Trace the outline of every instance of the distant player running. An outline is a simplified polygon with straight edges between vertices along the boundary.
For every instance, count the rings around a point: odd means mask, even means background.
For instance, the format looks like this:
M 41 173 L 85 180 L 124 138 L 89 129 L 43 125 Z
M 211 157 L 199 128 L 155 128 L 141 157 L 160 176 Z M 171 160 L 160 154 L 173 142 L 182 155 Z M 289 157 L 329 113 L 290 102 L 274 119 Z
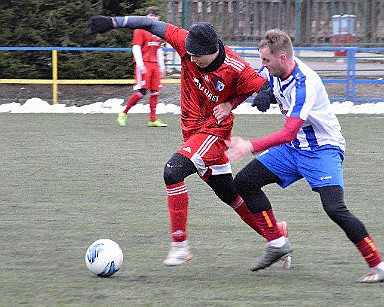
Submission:
M 90 19 L 90 33 L 103 33 L 110 29 L 123 27 L 144 29 L 166 40 L 177 52 L 181 58 L 181 120 L 184 143 L 176 152 L 165 165 L 164 176 L 168 198 L 168 205 L 171 223 L 171 231 L 172 241 L 170 251 L 163 264 L 171 266 L 183 264 L 192 259 L 187 239 L 188 191 L 184 179 L 192 174 L 197 173 L 212 189 L 221 200 L 233 208 L 238 215 L 252 228 L 263 236 L 264 229 L 258 227 L 255 217 L 234 188 L 231 166 L 228 158 L 225 152 L 227 148 L 225 141 L 230 139 L 235 117 L 231 111 L 253 93 L 269 87 L 269 83 L 255 72 L 253 68 L 239 56 L 219 40 L 212 25 L 205 23 L 199 23 L 192 25 L 189 31 L 170 24 L 139 16 L 111 17 L 98 16 Z M 289 268 L 290 255 L 285 255 L 287 262 L 282 263 Z M 287 230 L 280 235 L 287 237 Z M 270 97 L 264 95 L 265 99 L 269 101 Z M 287 226 L 284 222 L 279 226 Z M 204 205 L 210 206 L 208 202 Z
M 157 118 L 156 109 L 158 102 L 159 91 L 162 90 L 161 79 L 165 74 L 164 54 L 161 45 L 161 40 L 158 36 L 141 29 L 134 30 L 132 50 L 135 62 L 134 73 L 136 81 L 134 87 L 135 92 L 129 99 L 124 110 L 118 114 L 117 122 L 120 126 L 125 127 L 127 120 L 127 114 L 132 107 L 150 91 L 149 103 L 150 111 L 150 116 L 148 124 L 149 127 L 166 127 L 167 125 Z M 152 6 L 147 8 L 146 13 L 147 17 L 155 20 L 159 20 L 161 16 L 159 8 Z

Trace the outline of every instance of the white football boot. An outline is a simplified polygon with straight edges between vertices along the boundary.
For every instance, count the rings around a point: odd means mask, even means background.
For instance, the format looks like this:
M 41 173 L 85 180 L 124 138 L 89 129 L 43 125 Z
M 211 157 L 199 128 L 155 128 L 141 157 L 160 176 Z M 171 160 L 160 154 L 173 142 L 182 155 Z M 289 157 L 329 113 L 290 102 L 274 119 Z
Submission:
M 182 242 L 171 242 L 171 246 L 168 254 L 166 259 L 162 262 L 166 265 L 169 266 L 175 266 L 187 263 L 188 261 L 192 260 L 192 254 L 189 248 L 188 241 L 186 240 Z

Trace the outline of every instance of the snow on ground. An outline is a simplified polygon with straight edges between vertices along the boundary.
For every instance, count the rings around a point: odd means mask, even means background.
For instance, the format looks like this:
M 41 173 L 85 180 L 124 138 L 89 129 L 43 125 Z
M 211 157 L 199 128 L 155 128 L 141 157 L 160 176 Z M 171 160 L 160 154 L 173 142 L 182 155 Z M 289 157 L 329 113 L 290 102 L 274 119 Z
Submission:
M 9 103 L 0 105 L 0 113 L 78 113 L 82 114 L 95 113 L 117 113 L 121 112 L 124 106 L 124 99 L 109 99 L 103 102 L 98 102 L 78 107 L 76 106 L 67 106 L 63 104 L 51 104 L 39 98 L 31 98 L 23 104 L 17 103 Z M 334 102 L 331 104 L 336 114 L 384 114 L 384 102 L 354 104 L 353 102 L 348 101 L 344 102 Z M 169 104 L 159 103 L 157 107 L 157 114 L 180 114 L 180 106 L 173 104 Z M 237 107 L 234 111 L 235 114 L 260 114 L 262 113 L 256 109 L 258 108 L 251 107 L 251 104 L 246 102 Z M 149 104 L 138 104 L 131 108 L 130 113 L 149 113 Z M 273 105 L 265 114 L 280 114 L 280 111 L 277 105 Z

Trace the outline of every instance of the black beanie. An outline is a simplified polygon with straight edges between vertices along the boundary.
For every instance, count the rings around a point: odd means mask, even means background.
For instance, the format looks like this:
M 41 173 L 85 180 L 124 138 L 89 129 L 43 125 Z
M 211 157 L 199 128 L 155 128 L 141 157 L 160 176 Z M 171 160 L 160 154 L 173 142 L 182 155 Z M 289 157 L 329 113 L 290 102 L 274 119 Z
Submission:
M 218 42 L 218 38 L 214 27 L 210 24 L 203 22 L 198 22 L 200 23 L 193 24 L 190 28 L 189 32 L 186 38 L 185 46 L 187 51 L 195 55 L 206 55 L 215 53 L 218 49 L 219 45 Z

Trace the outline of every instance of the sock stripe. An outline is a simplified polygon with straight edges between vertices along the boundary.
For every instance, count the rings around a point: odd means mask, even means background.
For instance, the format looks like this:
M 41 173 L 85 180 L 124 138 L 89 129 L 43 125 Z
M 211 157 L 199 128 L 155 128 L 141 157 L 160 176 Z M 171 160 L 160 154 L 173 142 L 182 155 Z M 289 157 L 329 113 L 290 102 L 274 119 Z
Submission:
M 370 247 L 372 250 L 372 251 L 376 251 L 377 249 L 375 244 L 370 237 L 365 237 L 364 240 Z
M 173 196 L 183 194 L 188 192 L 187 187 L 185 185 L 181 185 L 173 188 L 166 188 L 167 194 L 169 196 Z
M 232 208 L 235 209 L 239 208 L 242 204 L 243 203 L 243 199 L 240 197 L 238 197 L 231 205 Z
M 376 267 L 378 265 L 382 262 L 380 255 L 374 242 L 370 236 L 364 238 L 361 242 L 357 243 L 356 246 L 366 261 L 370 268 Z
M 263 211 L 261 212 L 264 218 L 267 223 L 268 227 L 272 227 L 273 225 L 273 224 L 269 217 L 267 212 L 265 211 Z
M 372 253 L 366 256 L 363 257 L 366 259 L 370 258 L 374 256 L 374 253 Z

